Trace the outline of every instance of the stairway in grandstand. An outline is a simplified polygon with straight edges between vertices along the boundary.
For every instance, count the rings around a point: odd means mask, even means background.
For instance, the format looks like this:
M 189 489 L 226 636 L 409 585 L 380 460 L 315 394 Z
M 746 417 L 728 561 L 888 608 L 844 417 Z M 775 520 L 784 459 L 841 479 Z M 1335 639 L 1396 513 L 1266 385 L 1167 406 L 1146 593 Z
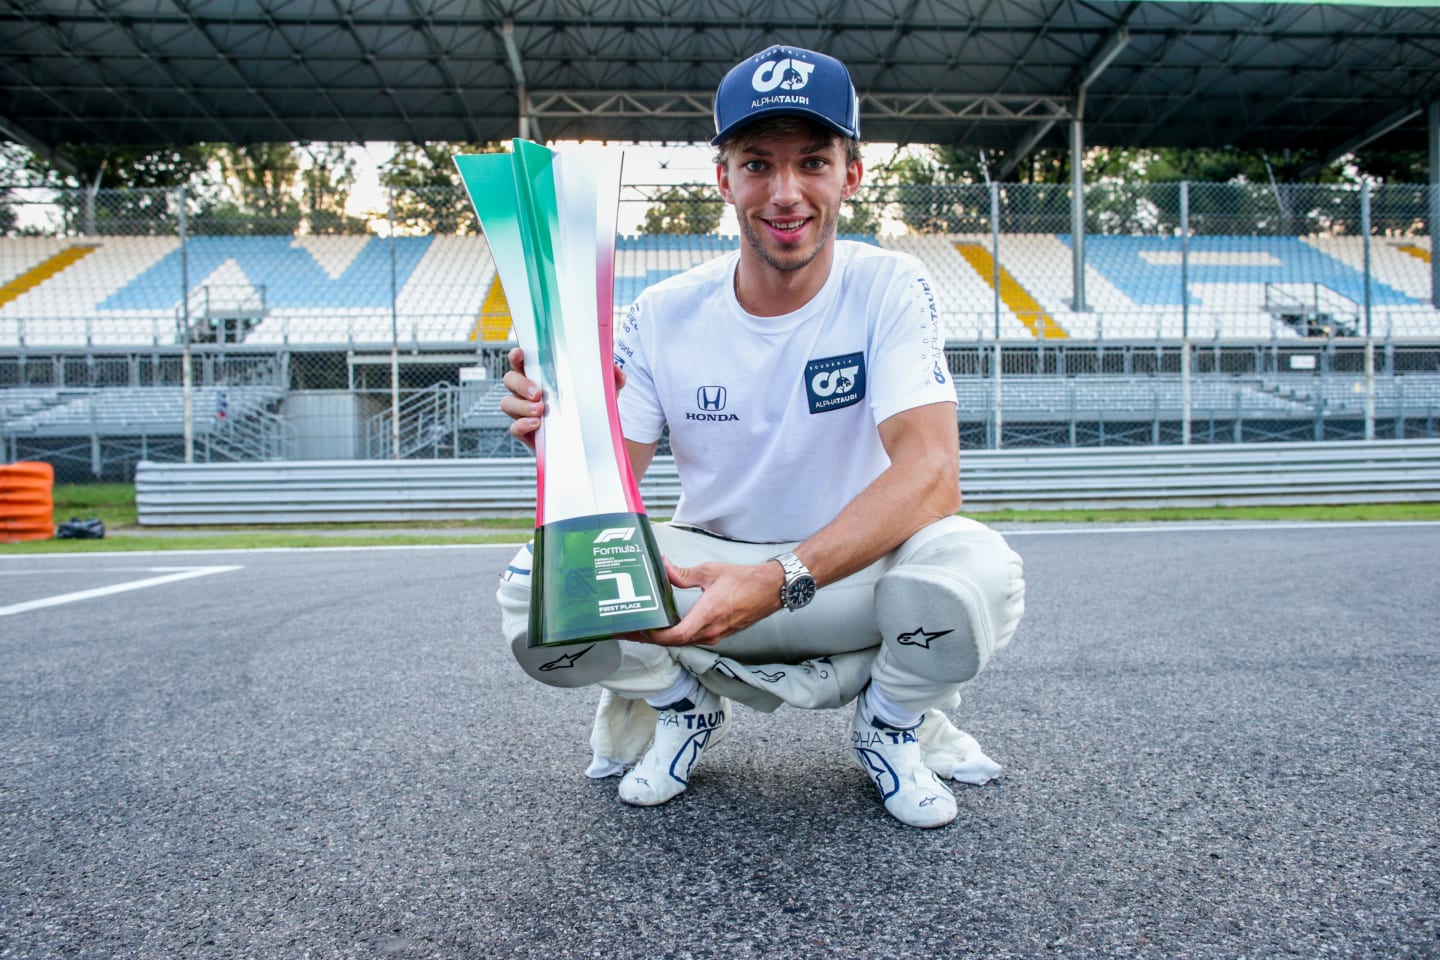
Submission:
M 1034 298 L 1003 264 L 998 266 L 990 250 L 978 243 L 955 243 L 955 249 L 988 284 L 998 288 L 1000 299 L 1035 338 L 1042 339 L 1066 338 L 1068 334 Z
M 96 250 L 98 245 L 90 244 L 77 244 L 65 248 L 9 280 L 0 287 L 0 307 L 8 304 Z
M 470 340 L 485 343 L 505 342 L 511 339 L 512 321 L 507 300 L 498 273 L 492 279 L 478 318 L 469 335 Z
M 508 392 L 500 379 L 484 379 L 456 385 L 442 382 L 410 393 L 400 402 L 398 427 L 394 426 L 391 410 L 385 409 L 368 418 L 363 429 L 366 458 L 387 459 L 396 456 L 395 445 L 397 437 L 399 458 L 512 455 L 517 452 L 508 432 L 511 419 L 500 411 L 500 399 Z

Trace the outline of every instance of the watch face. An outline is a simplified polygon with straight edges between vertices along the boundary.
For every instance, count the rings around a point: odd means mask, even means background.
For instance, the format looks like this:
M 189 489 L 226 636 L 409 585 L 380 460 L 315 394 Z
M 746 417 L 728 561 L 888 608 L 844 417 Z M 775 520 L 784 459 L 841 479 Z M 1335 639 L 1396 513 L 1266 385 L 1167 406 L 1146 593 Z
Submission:
M 814 579 L 810 577 L 800 577 L 789 583 L 786 589 L 786 606 L 790 609 L 797 609 L 806 605 L 812 600 L 816 592 L 816 587 Z

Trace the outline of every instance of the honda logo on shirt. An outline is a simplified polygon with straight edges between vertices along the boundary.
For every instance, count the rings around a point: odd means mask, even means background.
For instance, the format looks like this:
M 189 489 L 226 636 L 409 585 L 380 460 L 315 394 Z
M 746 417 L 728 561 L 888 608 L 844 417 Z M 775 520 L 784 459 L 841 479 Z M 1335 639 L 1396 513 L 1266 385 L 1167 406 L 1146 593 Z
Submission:
M 720 411 L 725 409 L 727 396 L 727 392 L 725 386 L 711 385 L 700 387 L 697 391 L 697 407 L 703 411 Z
M 727 404 L 727 388 L 719 385 L 708 385 L 697 388 L 696 401 L 699 412 L 685 411 L 684 420 L 715 423 L 739 421 L 740 417 L 730 412 L 724 412 Z

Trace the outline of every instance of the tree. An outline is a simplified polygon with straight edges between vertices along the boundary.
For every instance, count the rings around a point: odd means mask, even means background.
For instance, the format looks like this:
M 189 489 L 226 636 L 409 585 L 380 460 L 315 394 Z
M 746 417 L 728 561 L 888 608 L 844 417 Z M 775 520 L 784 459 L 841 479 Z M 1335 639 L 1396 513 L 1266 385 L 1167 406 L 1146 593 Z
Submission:
M 1424 184 L 1423 157 L 1419 152 L 1359 152 L 1309 173 L 1319 154 L 1312 150 L 1287 150 L 1275 157 L 1263 151 L 1205 148 L 1091 148 L 1085 152 L 1086 231 L 1093 234 L 1172 234 L 1179 226 L 1179 181 L 1190 181 L 1190 227 L 1200 234 L 1253 233 L 1287 235 L 1321 232 L 1353 232 L 1359 229 L 1359 192 L 1316 188 L 1358 183 L 1363 176 L 1372 178 L 1372 219 L 1377 228 L 1393 232 L 1423 232 L 1423 203 L 1412 184 Z M 987 176 L 1004 162 L 1004 152 L 981 153 L 943 146 L 908 147 L 872 172 L 871 182 L 885 186 L 880 193 L 891 212 L 915 232 L 989 232 Z M 1007 232 L 1067 232 L 1070 228 L 1070 157 L 1064 148 L 1041 148 L 1024 157 L 1001 187 L 1000 228 Z
M 878 201 L 878 193 L 862 187 L 846 204 L 842 205 L 837 223 L 837 233 L 842 234 L 853 234 L 872 235 L 879 232 L 882 222 L 881 215 L 884 205 Z
M 453 157 L 457 154 L 496 153 L 506 152 L 504 146 L 498 143 L 433 142 L 423 144 L 407 143 L 399 144 L 392 158 L 381 170 L 380 183 L 393 189 L 393 214 L 397 231 L 416 233 L 466 234 L 478 233 L 479 227 L 454 165 Z
M 715 231 L 723 214 L 725 203 L 715 195 L 714 187 L 697 185 L 670 186 L 656 196 L 651 206 L 646 210 L 644 222 L 638 227 L 638 233 L 645 235 L 670 234 L 709 234 Z
M 1363 149 L 1349 157 L 1357 174 L 1390 184 L 1406 183 L 1411 184 L 1425 184 L 1429 181 L 1428 156 L 1424 150 L 1398 151 Z
M 296 233 L 302 218 L 299 191 L 300 158 L 294 145 L 289 143 L 260 143 L 243 145 L 225 145 L 216 151 L 225 182 L 231 186 L 234 194 L 234 202 L 217 204 L 198 217 L 195 229 L 197 233 L 268 235 L 290 235 Z
M 347 144 L 335 142 L 303 145 L 282 142 L 242 145 L 217 145 L 214 150 L 221 188 L 217 193 L 213 184 L 193 191 L 192 228 L 198 234 L 291 235 L 305 230 L 313 234 L 364 233 L 366 226 L 364 219 L 348 215 L 345 208 L 356 179 L 354 159 L 349 155 Z
M 172 234 L 177 230 L 178 210 L 173 202 L 175 188 L 201 179 L 213 160 L 214 148 L 205 144 L 185 146 L 139 146 L 59 145 L 54 152 L 74 168 L 75 174 L 66 174 L 33 154 L 28 163 L 38 184 L 60 189 L 57 201 L 67 231 L 119 235 L 149 235 Z
M 20 145 L 6 141 L 0 143 L 0 235 L 11 235 L 15 233 L 19 222 L 19 215 L 13 204 L 13 190 L 26 185 L 30 182 L 28 163 L 30 152 Z
M 201 144 L 182 147 L 118 147 L 75 145 L 58 147 L 56 153 L 76 170 L 68 175 L 27 152 L 28 181 L 62 190 L 58 200 L 69 228 L 104 233 L 172 233 L 179 229 L 175 188 L 185 187 L 189 230 L 201 234 L 292 234 L 305 222 L 312 232 L 347 232 L 364 229 L 363 220 L 345 216 L 344 209 L 355 180 L 354 164 L 344 144 L 332 143 L 304 146 L 289 143 Z
M 355 160 L 349 154 L 344 143 L 310 145 L 306 150 L 311 163 L 302 170 L 304 216 L 312 234 L 354 234 L 364 232 L 366 224 L 362 218 L 351 216 L 346 211 L 351 191 L 356 183 Z
M 1006 179 L 1014 179 L 1018 172 L 1020 182 L 1032 184 L 1068 184 L 1070 167 L 1068 150 L 1053 148 L 1040 148 L 1032 151 L 1020 160 L 1012 174 Z M 1006 154 L 1002 151 L 997 151 L 995 155 L 997 162 L 1003 161 Z
M 891 160 L 873 169 L 871 181 L 881 204 L 894 212 L 910 230 L 919 233 L 973 233 L 989 231 L 989 195 L 982 182 L 977 184 L 978 154 L 972 164 L 966 156 L 949 147 L 917 147 L 898 150 Z

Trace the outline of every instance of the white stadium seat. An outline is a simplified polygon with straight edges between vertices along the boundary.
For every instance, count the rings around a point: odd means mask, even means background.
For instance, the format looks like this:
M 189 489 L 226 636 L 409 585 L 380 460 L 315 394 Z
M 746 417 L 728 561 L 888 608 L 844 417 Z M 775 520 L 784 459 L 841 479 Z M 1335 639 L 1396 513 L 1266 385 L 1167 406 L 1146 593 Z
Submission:
M 497 278 L 485 237 L 475 236 L 398 237 L 395 248 L 399 286 L 392 308 L 390 240 L 367 236 L 193 237 L 189 249 L 189 317 L 198 330 L 218 302 L 245 296 L 265 306 L 245 321 L 244 341 L 259 345 L 389 344 L 394 328 L 403 344 L 471 343 L 481 335 L 481 317 Z M 179 240 L 174 237 L 0 237 L 0 347 L 143 346 L 178 342 L 183 311 Z M 1033 338 L 1037 314 L 1053 322 L 1052 334 L 1082 340 L 1179 338 L 1184 323 L 1179 286 L 1179 241 L 1173 237 L 1095 236 L 1086 242 L 1086 311 L 1071 309 L 1072 248 L 1064 235 L 1032 233 L 1000 236 L 999 334 L 1008 340 Z M 1192 238 L 1189 283 L 1189 332 L 1192 339 L 1243 340 L 1293 339 L 1302 335 L 1266 306 L 1272 298 L 1314 299 L 1353 329 L 1362 318 L 1364 250 L 1361 237 L 1237 237 Z M 989 341 L 997 329 L 990 235 L 914 235 L 870 237 L 871 242 L 916 256 L 931 273 L 945 337 L 954 342 Z M 1376 337 L 1440 338 L 1440 314 L 1430 302 L 1429 238 L 1383 238 L 1372 241 L 1371 323 Z M 616 308 L 621 311 L 642 288 L 737 246 L 737 236 L 621 236 L 616 251 Z

